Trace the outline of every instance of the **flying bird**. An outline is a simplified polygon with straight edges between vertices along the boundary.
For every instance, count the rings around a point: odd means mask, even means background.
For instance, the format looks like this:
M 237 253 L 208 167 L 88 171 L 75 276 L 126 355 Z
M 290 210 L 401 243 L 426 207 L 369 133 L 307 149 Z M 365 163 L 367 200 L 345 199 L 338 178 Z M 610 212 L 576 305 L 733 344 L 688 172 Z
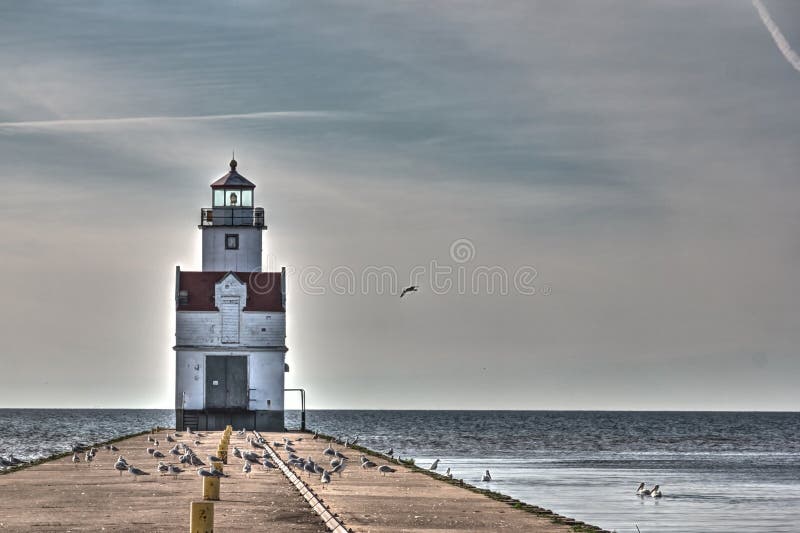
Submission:
M 406 294 L 412 292 L 417 292 L 418 290 L 418 286 L 410 286 L 402 290 L 400 297 L 401 298 Z

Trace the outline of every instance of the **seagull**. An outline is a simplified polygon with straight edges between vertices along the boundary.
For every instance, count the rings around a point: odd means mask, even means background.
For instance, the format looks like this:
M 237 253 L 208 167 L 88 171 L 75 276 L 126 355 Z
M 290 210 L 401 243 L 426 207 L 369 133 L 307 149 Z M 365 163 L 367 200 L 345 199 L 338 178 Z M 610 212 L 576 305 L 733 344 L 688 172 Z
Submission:
M 342 472 L 345 468 L 347 463 L 344 460 L 330 471 L 331 474 L 336 472 L 340 477 Z
M 246 452 L 242 454 L 242 458 L 246 461 L 248 461 L 255 464 L 261 464 L 260 459 L 260 458 L 257 454 L 250 452 Z
M 329 444 L 328 446 L 323 452 L 324 455 L 335 455 L 335 452 Z
M 636 494 L 642 496 L 646 496 L 651 494 L 650 490 L 645 488 L 645 484 L 646 483 L 642 482 L 637 489 Z
M 216 456 L 212 455 L 208 455 L 207 458 L 210 463 L 217 462 L 222 462 L 222 459 Z
M 263 469 L 265 470 L 274 469 L 278 469 L 277 465 L 270 461 L 266 459 L 264 459 L 263 464 Z
M 147 448 L 146 451 L 149 455 L 153 455 L 156 450 L 154 449 L 156 448 Z
M 240 458 L 242 458 L 242 454 L 238 447 L 234 446 L 233 453 L 234 456 Z
M 246 460 L 244 463 L 242 470 L 246 477 L 250 478 L 249 477 L 250 474 L 252 470 L 252 464 L 251 462 Z
M 656 498 L 661 498 L 662 494 L 660 489 L 660 485 L 655 485 L 653 489 L 650 492 L 651 497 Z
M 331 479 L 329 471 L 323 470 L 321 476 L 320 480 L 322 484 L 323 489 L 326 485 L 330 483 Z
M 451 471 L 450 467 L 448 467 L 445 474 L 448 478 L 452 478 L 453 476 L 451 472 Z
M 361 467 L 365 469 L 372 468 L 373 468 L 377 466 L 377 464 L 371 461 L 367 460 L 363 462 L 362 463 Z
M 185 471 L 184 470 L 177 466 L 172 465 L 168 465 L 168 474 L 172 475 L 177 479 L 178 474 L 179 474 Z
M 165 454 L 157 450 L 155 450 L 153 454 L 152 454 L 154 458 L 164 458 L 165 456 Z
M 418 290 L 418 286 L 410 286 L 402 290 L 400 297 L 401 298 L 406 294 L 412 292 L 417 292 Z
M 384 477 L 387 473 L 392 473 L 396 472 L 396 469 L 389 467 L 391 466 L 385 465 L 381 465 L 378 469 L 378 471 L 382 473 Z
M 388 455 L 389 457 L 393 457 L 393 447 L 387 451 L 385 455 Z
M 166 437 L 166 441 L 171 443 L 174 442 L 175 442 L 175 440 L 171 435 L 167 435 Z
M 138 480 L 138 477 L 140 476 L 147 475 L 151 475 L 147 472 L 144 472 L 144 471 L 133 466 L 129 466 L 128 471 L 128 472 L 134 476 L 134 480 Z
M 159 472 L 165 474 L 167 473 L 169 469 L 168 465 L 161 461 L 157 464 L 157 465 L 155 469 Z
M 439 459 L 437 459 L 430 465 L 429 470 L 434 471 L 437 469 L 439 461 Z
M 117 461 L 114 466 L 114 468 L 118 470 L 120 473 L 120 477 L 124 471 L 127 471 L 129 466 L 122 456 L 119 456 L 118 460 Z
M 77 452 L 74 452 L 73 455 L 72 460 L 73 464 L 77 465 L 80 461 L 80 458 Z
M 88 465 L 92 462 L 94 457 L 91 453 L 92 452 L 86 452 L 85 456 L 85 460 L 87 464 Z
M 212 476 L 219 478 L 224 477 L 229 477 L 229 475 L 219 470 L 212 466 L 212 467 L 209 472 Z
M 110 449 L 112 453 L 120 450 L 113 444 L 110 447 Z
M 492 478 L 488 469 L 487 469 L 483 475 L 481 481 L 486 482 L 488 482 L 492 481 Z

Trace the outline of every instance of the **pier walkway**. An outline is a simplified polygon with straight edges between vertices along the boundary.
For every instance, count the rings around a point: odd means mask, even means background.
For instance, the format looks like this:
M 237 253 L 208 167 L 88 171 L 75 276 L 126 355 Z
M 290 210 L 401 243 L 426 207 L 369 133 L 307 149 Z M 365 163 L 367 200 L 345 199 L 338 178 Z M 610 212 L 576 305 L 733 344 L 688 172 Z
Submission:
M 69 532 L 102 531 L 135 531 L 139 532 L 188 531 L 190 501 L 202 501 L 202 480 L 191 467 L 176 479 L 155 472 L 156 460 L 147 454 L 147 435 L 141 435 L 118 442 L 119 452 L 113 453 L 100 448 L 93 463 L 73 465 L 69 456 L 0 476 L 0 531 L 50 531 Z M 361 469 L 358 450 L 338 448 L 351 459 L 341 478 L 335 474 L 331 483 L 323 489 L 318 475 L 301 477 L 348 528 L 357 533 L 458 531 L 463 532 L 513 531 L 531 533 L 548 533 L 576 531 L 569 525 L 555 524 L 547 517 L 538 516 L 392 463 L 397 472 L 383 476 L 374 469 Z M 221 480 L 220 501 L 215 502 L 215 531 L 324 532 L 326 528 L 297 490 L 279 470 L 265 471 L 255 465 L 249 479 L 242 472 L 242 460 L 230 455 L 225 471 L 231 476 Z M 329 444 L 321 439 L 312 440 L 310 434 L 270 433 L 262 435 L 271 442 L 287 437 L 295 441 L 296 453 L 302 457 L 311 456 L 326 467 L 330 459 L 321 452 Z M 184 432 L 178 442 L 186 442 L 205 461 L 206 455 L 215 453 L 222 432 L 204 432 L 200 445 L 194 445 Z M 118 455 L 123 455 L 129 463 L 151 474 L 137 479 L 126 471 L 121 475 L 113 468 Z M 253 450 L 235 431 L 230 440 L 230 449 Z M 166 454 L 173 444 L 165 442 L 163 431 L 156 436 L 160 442 L 159 450 Z M 377 464 L 387 464 L 385 459 L 371 457 Z M 276 449 L 282 459 L 286 460 L 287 452 Z

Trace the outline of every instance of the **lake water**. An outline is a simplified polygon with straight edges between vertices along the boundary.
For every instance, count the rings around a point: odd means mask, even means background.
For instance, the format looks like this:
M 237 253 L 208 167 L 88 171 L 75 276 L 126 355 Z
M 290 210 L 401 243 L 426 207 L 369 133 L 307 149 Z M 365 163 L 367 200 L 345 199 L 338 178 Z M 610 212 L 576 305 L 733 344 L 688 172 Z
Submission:
M 800 413 L 591 412 L 521 411 L 393 411 L 323 410 L 307 412 L 307 426 L 328 434 L 360 437 L 359 443 L 379 451 L 393 448 L 404 457 L 414 457 L 421 467 L 440 458 L 439 472 L 451 467 L 455 477 L 620 533 L 636 531 L 636 525 L 643 532 L 800 532 Z M 159 425 L 174 425 L 172 410 L 0 410 L 0 455 L 30 459 L 68 450 L 72 443 L 98 441 Z M 662 486 L 663 499 L 639 498 L 633 493 L 641 481 Z M 300 421 L 296 412 L 287 412 L 287 426 L 298 426 Z M 493 482 L 482 483 L 479 476 L 487 467 L 493 473 Z

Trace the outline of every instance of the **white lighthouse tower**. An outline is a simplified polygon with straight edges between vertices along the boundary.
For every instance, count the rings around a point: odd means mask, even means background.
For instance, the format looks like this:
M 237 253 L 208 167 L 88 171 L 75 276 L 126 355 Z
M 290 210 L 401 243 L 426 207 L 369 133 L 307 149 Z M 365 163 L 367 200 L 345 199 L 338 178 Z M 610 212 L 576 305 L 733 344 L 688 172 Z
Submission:
M 202 254 L 202 272 L 188 272 L 176 267 L 176 426 L 208 430 L 224 429 L 228 424 L 238 428 L 275 431 L 284 429 L 284 373 L 288 368 L 285 363 L 285 268 L 280 272 L 262 272 L 262 231 L 266 230 L 263 207 L 255 207 L 254 184 L 236 171 L 237 161 L 231 160 L 229 172 L 211 184 L 212 196 L 211 208 L 201 208 Z

